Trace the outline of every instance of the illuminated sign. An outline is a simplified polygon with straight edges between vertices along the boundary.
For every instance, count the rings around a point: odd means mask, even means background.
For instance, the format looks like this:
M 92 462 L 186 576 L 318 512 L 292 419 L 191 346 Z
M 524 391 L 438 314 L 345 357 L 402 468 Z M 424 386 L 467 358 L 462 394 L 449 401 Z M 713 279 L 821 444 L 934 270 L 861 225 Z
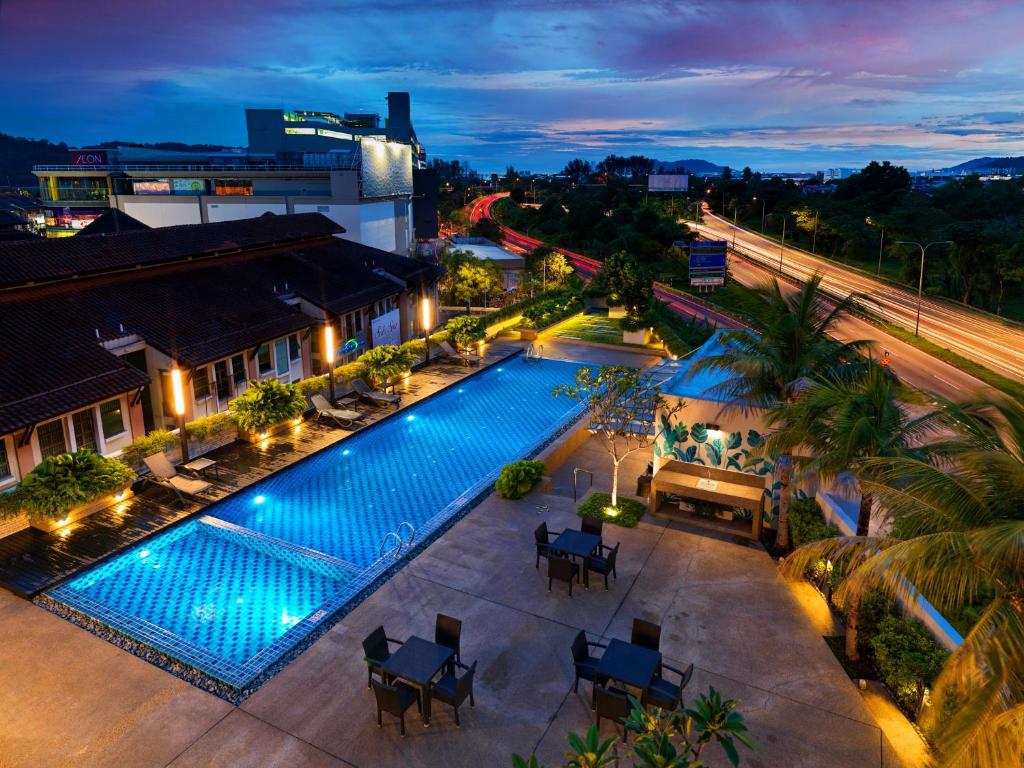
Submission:
M 691 286 L 724 285 L 726 272 L 727 248 L 729 244 L 725 241 L 693 241 L 689 247 L 689 276 Z
M 103 166 L 107 165 L 107 154 L 105 150 L 70 150 L 71 164 L 75 166 Z
M 372 319 L 371 326 L 372 343 L 374 347 L 384 345 L 398 345 L 402 343 L 401 332 L 400 312 L 397 308 L 389 312 Z
M 317 129 L 317 134 L 323 136 L 339 139 L 348 140 L 352 140 L 352 134 L 332 130 L 326 129 Z
M 134 194 L 139 195 L 171 195 L 171 184 L 169 179 L 159 179 L 155 180 L 133 181 L 133 186 Z
M 173 179 L 172 183 L 174 194 L 193 194 L 200 195 L 205 194 L 206 190 L 205 180 L 201 179 Z
M 317 130 L 313 128 L 299 127 L 286 127 L 284 132 L 288 135 L 316 135 Z

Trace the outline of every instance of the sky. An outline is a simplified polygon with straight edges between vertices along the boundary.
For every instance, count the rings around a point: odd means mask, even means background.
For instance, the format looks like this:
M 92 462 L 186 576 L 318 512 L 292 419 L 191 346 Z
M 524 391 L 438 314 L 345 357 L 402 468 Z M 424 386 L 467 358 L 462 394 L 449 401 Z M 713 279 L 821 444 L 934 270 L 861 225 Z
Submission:
M 0 0 L 0 57 L 5 85 L 0 100 L 0 132 L 83 145 L 107 140 L 188 142 L 245 145 L 245 106 L 385 113 L 387 90 L 410 91 L 414 127 L 429 156 L 458 159 L 483 172 L 514 167 L 535 172 L 558 170 L 573 156 L 597 161 L 608 154 L 642 154 L 664 161 L 693 157 L 763 171 L 810 171 L 887 159 L 914 169 L 944 167 L 978 156 L 1024 155 L 1024 2 L 955 0 L 798 0 L 658 2 L 589 2 L 585 0 L 407 1 L 342 2 L 299 0 Z

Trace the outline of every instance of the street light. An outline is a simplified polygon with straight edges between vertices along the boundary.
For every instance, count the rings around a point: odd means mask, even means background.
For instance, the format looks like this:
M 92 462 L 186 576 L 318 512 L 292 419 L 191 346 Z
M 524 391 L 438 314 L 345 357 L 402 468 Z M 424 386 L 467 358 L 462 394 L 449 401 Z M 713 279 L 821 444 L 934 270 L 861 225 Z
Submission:
M 761 231 L 763 235 L 765 228 L 765 214 L 766 198 L 762 197 L 762 206 L 761 227 Z M 756 201 L 758 199 L 755 195 L 752 200 Z
M 335 348 L 333 328 L 329 322 L 324 328 L 324 347 L 325 353 L 324 357 L 327 365 L 327 372 L 329 387 L 329 396 L 331 404 L 334 405 L 335 401 L 335 383 L 333 375 L 334 362 L 335 358 Z
M 880 275 L 883 255 L 885 229 L 884 224 L 879 224 L 881 232 L 880 237 L 879 253 L 877 273 L 876 274 Z M 867 217 L 865 221 L 870 226 L 875 224 L 871 217 Z
M 421 320 L 423 329 L 425 344 L 425 361 L 429 361 L 429 334 L 431 322 L 431 312 L 430 299 L 424 295 L 421 300 Z
M 182 463 L 187 463 L 189 459 L 187 436 L 185 424 L 185 404 L 182 373 L 176 364 L 170 373 L 172 391 L 173 407 L 177 420 L 179 431 L 182 459 Z
M 920 322 L 922 299 L 925 256 L 927 249 L 934 245 L 952 245 L 953 241 L 934 241 L 924 245 L 915 241 L 897 241 L 896 245 L 916 245 L 921 250 L 921 256 L 919 277 L 918 296 L 914 334 L 918 336 Z

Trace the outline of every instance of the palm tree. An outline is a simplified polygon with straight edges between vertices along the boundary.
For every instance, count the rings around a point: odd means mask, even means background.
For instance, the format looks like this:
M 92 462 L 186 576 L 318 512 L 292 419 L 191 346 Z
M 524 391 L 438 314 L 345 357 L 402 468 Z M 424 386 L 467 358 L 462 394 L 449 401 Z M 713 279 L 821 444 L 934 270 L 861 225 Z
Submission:
M 822 558 L 849 564 L 848 574 L 835 596 L 841 602 L 872 589 L 908 603 L 923 595 L 943 612 L 992 596 L 961 646 L 949 657 L 933 688 L 931 698 L 936 704 L 922 712 L 922 725 L 931 729 L 944 766 L 951 768 L 988 768 L 1024 764 L 1024 403 L 995 398 L 961 405 L 947 404 L 942 408 L 957 434 L 930 444 L 926 457 L 903 456 L 863 461 L 870 478 L 861 484 L 879 500 L 896 522 L 903 539 L 884 537 L 843 537 L 806 544 L 787 559 L 785 567 L 790 574 L 801 574 L 810 563 Z M 955 695 L 956 706 L 951 715 L 943 708 L 949 694 Z
M 750 321 L 750 330 L 727 331 L 722 337 L 724 352 L 699 360 L 693 367 L 694 372 L 709 369 L 725 370 L 734 375 L 711 389 L 710 393 L 725 398 L 728 408 L 740 409 L 744 412 L 790 406 L 794 403 L 800 390 L 811 377 L 832 370 L 844 359 L 854 359 L 870 342 L 864 341 L 841 343 L 831 337 L 837 322 L 851 307 L 851 300 L 845 299 L 829 307 L 820 292 L 821 275 L 814 275 L 795 293 L 785 297 L 776 279 L 755 290 L 766 304 Z M 779 548 L 788 549 L 790 545 L 788 517 L 792 494 L 792 453 L 786 450 L 776 458 L 776 480 L 779 484 L 779 513 L 776 542 Z
M 768 410 L 769 424 L 781 424 L 783 428 L 767 437 L 761 450 L 771 455 L 805 449 L 808 455 L 794 459 L 805 475 L 817 476 L 823 487 L 837 480 L 861 491 L 856 536 L 868 536 L 874 497 L 859 481 L 866 475 L 863 465 L 866 459 L 909 457 L 923 457 L 925 438 L 936 436 L 945 422 L 942 410 L 932 410 L 912 417 L 906 403 L 925 402 L 922 396 L 904 386 L 889 368 L 870 359 L 833 370 L 818 378 L 801 391 L 792 405 L 780 405 Z M 859 598 L 854 596 L 847 603 L 846 654 L 852 660 L 858 659 Z

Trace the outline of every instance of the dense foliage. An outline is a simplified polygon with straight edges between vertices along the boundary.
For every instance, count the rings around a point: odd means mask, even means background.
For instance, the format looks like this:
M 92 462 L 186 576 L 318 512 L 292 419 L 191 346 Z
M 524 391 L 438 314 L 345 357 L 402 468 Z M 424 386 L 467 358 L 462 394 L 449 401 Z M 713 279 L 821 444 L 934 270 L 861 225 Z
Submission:
M 239 428 L 251 433 L 259 433 L 283 422 L 300 416 L 306 408 L 306 400 L 294 385 L 284 384 L 275 379 L 263 381 L 250 381 L 246 392 L 231 402 L 231 409 Z
M 559 297 L 555 297 L 532 303 L 522 310 L 523 319 L 521 327 L 542 329 L 562 320 L 583 309 L 583 303 L 579 296 L 575 294 L 569 293 Z
M 118 460 L 107 458 L 85 448 L 77 451 L 46 458 L 22 479 L 15 490 L 6 495 L 4 509 L 9 513 L 20 508 L 30 515 L 53 519 L 61 519 L 73 508 L 89 503 L 103 495 L 124 489 L 137 477 L 133 470 Z
M 478 258 L 468 251 L 457 249 L 447 249 L 442 256 L 442 264 L 446 271 L 440 282 L 440 289 L 442 301 L 449 305 L 475 304 L 482 306 L 488 306 L 489 299 L 502 291 L 503 286 L 501 270 L 497 263 L 491 260 Z
M 469 349 L 485 338 L 485 330 L 481 318 L 468 315 L 459 315 L 450 319 L 446 325 L 449 341 L 458 349 Z
M 826 522 L 818 504 L 812 496 L 794 500 L 790 510 L 790 530 L 793 546 L 798 547 L 810 542 L 828 538 L 838 535 L 838 529 Z
M 372 383 L 377 384 L 388 381 L 399 376 L 406 371 L 410 370 L 415 361 L 414 356 L 407 347 L 396 345 L 382 345 L 371 348 L 358 359 Z
M 122 450 L 119 457 L 121 461 L 131 467 L 136 467 L 142 465 L 144 458 L 155 454 L 173 445 L 178 441 L 178 437 L 167 429 L 155 429 L 144 436 L 137 438 Z
M 520 498 L 530 491 L 542 477 L 545 469 L 544 461 L 524 460 L 518 460 L 505 465 L 502 469 L 495 484 L 495 488 L 499 495 L 508 499 L 516 499 Z
M 883 618 L 879 624 L 877 631 L 868 641 L 873 653 L 874 661 L 883 679 L 903 705 L 912 712 L 917 712 L 924 701 L 926 687 L 931 685 L 940 672 L 945 661 L 949 654 L 938 645 L 921 622 L 901 616 L 890 615 Z
M 189 439 L 201 442 L 227 430 L 232 430 L 237 426 L 233 415 L 230 411 L 223 412 L 200 417 L 186 424 L 186 433 Z

